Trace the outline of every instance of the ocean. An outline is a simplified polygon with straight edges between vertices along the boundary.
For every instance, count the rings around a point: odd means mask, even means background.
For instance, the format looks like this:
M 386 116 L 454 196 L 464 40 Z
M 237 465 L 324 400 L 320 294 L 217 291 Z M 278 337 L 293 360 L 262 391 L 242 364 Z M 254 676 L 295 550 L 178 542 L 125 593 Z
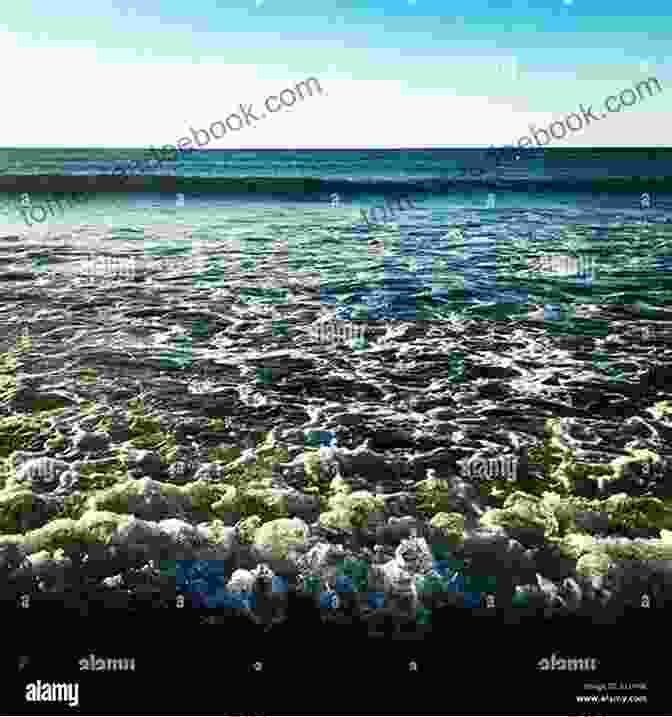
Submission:
M 454 317 L 524 317 L 535 304 L 549 321 L 580 315 L 582 307 L 622 304 L 662 307 L 672 298 L 672 149 L 579 149 L 510 147 L 498 149 L 358 150 L 201 150 L 179 153 L 176 159 L 158 164 L 143 149 L 0 149 L 0 235 L 19 238 L 40 260 L 33 263 L 36 273 L 58 272 L 112 282 L 135 275 L 160 282 L 190 275 L 196 288 L 215 291 L 236 282 L 243 303 L 282 304 L 292 283 L 312 286 L 326 308 L 334 309 L 336 319 L 439 320 Z M 57 201 L 63 192 L 82 192 L 77 202 Z M 93 271 L 92 257 L 108 257 Z M 70 251 L 58 253 L 66 242 Z

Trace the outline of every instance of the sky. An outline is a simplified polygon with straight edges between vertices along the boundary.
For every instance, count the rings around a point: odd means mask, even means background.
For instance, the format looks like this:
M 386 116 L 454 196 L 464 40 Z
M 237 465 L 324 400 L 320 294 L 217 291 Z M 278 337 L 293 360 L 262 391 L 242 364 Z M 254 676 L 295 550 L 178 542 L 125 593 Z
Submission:
M 591 104 L 596 115 L 606 99 L 655 76 L 663 90 L 637 102 L 552 142 L 554 147 L 670 147 L 669 119 L 672 114 L 672 82 L 667 60 L 672 23 L 668 2 L 627 3 L 622 0 L 473 0 L 450 4 L 431 0 L 195 0 L 187 2 L 172 0 L 95 0 L 23 0 L 0 8 L 0 53 L 4 101 L 0 140 L 3 147 L 143 147 L 173 144 L 251 104 L 255 115 L 262 115 L 264 99 L 313 76 L 323 90 L 209 143 L 208 149 L 485 147 L 516 144 L 533 129 L 543 128 Z

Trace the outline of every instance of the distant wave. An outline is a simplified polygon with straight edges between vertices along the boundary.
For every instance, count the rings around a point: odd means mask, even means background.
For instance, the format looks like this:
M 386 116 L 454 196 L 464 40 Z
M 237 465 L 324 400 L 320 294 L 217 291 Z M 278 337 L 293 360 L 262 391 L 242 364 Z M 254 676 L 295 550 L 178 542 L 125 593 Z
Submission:
M 526 192 L 579 192 L 634 193 L 641 192 L 672 193 L 672 176 L 603 177 L 599 178 L 573 177 L 565 173 L 560 177 L 537 177 L 523 176 L 509 177 L 451 178 L 447 173 L 442 176 L 423 179 L 346 179 L 307 177 L 253 177 L 249 176 L 227 177 L 193 177 L 154 175 L 37 175 L 33 174 L 0 176 L 0 192 L 28 192 L 37 194 L 81 192 L 100 193 L 136 192 L 141 193 L 174 193 L 257 196 L 261 198 L 288 197 L 312 200 L 325 198 L 334 193 L 349 198 L 372 194 L 449 194 L 459 187 L 478 187 Z

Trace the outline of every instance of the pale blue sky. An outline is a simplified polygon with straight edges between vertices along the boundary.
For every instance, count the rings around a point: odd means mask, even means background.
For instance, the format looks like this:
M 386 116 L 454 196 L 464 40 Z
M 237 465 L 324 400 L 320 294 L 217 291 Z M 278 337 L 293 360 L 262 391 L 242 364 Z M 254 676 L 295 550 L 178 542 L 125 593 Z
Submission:
M 597 115 L 605 99 L 654 75 L 664 90 L 571 135 L 551 146 L 669 146 L 672 91 L 667 56 L 672 27 L 669 5 L 661 0 L 636 4 L 598 0 L 474 0 L 451 5 L 430 0 L 323 1 L 217 0 L 113 2 L 109 0 L 23 0 L 0 9 L 0 56 L 3 72 L 2 146 L 133 147 L 174 143 L 194 128 L 206 128 L 248 103 L 261 115 L 265 98 L 312 76 L 319 80 L 324 92 L 210 143 L 208 148 L 477 147 L 518 143 L 520 136 L 528 135 L 530 122 L 540 129 L 591 103 Z

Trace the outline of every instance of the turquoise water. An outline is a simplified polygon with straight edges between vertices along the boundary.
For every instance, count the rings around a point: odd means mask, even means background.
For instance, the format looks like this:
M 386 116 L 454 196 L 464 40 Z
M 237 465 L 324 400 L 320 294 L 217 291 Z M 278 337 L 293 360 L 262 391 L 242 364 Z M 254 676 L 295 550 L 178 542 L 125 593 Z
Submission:
M 0 196 L 0 233 L 55 250 L 66 244 L 94 254 L 113 254 L 118 264 L 98 267 L 98 277 L 121 278 L 120 257 L 134 258 L 130 272 L 162 262 L 158 281 L 175 274 L 191 274 L 196 288 L 215 291 L 235 280 L 244 302 L 283 304 L 291 282 L 312 286 L 341 319 L 438 319 L 456 315 L 525 316 L 532 305 L 544 305 L 548 321 L 571 318 L 581 306 L 642 302 L 663 307 L 670 298 L 672 195 L 655 189 L 668 186 L 652 178 L 666 176 L 672 154 L 658 150 L 505 150 L 488 155 L 485 150 L 331 151 L 199 151 L 159 166 L 143 159 L 140 150 L 0 150 L 5 176 L 50 175 L 50 189 L 59 178 L 88 177 L 94 193 L 84 192 L 76 203 L 40 192 L 7 192 Z M 101 190 L 100 177 L 136 158 L 132 176 L 176 178 L 175 191 L 153 191 L 152 186 Z M 58 272 L 82 273 L 83 262 L 59 258 Z M 638 178 L 632 191 L 612 190 L 615 177 Z M 245 178 L 265 178 L 265 184 L 251 190 Z M 57 270 L 44 260 L 40 271 Z

